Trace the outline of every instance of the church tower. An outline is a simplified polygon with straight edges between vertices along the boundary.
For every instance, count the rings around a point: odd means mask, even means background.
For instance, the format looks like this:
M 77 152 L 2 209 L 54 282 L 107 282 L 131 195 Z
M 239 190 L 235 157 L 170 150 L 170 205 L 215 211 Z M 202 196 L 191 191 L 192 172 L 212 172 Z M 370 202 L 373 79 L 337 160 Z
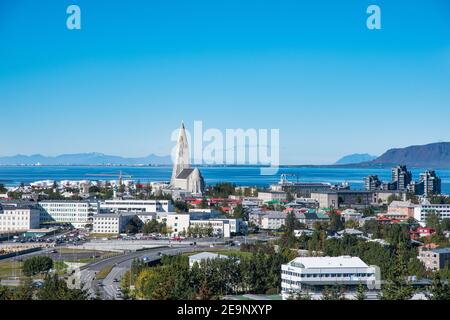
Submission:
M 182 121 L 181 125 L 178 139 L 176 148 L 175 159 L 173 166 L 171 181 L 171 185 L 175 185 L 175 180 L 178 175 L 185 169 L 190 168 L 189 158 L 190 158 L 189 152 L 189 148 L 186 134 L 185 129 L 184 123 Z

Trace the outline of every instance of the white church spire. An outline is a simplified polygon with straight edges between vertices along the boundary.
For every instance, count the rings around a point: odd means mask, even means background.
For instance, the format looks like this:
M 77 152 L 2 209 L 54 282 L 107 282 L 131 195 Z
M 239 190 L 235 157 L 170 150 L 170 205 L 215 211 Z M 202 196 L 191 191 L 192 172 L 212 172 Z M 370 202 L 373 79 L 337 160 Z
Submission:
M 182 120 L 177 143 L 175 157 L 174 161 L 171 182 L 173 186 L 175 179 L 183 169 L 190 168 L 189 158 L 190 158 L 189 152 L 189 148 L 186 134 L 185 129 L 184 123 Z

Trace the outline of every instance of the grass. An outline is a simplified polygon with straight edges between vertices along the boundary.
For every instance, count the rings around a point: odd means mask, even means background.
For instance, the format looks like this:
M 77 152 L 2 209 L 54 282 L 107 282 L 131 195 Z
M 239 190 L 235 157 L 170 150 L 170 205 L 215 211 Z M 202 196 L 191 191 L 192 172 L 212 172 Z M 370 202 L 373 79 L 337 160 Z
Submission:
M 22 270 L 22 262 L 4 261 L 0 263 L 0 278 L 8 278 L 14 275 L 18 277 L 23 277 Z
M 98 280 L 102 280 L 106 278 L 109 273 L 110 273 L 113 268 L 113 265 L 108 265 L 103 268 L 97 273 L 96 278 Z

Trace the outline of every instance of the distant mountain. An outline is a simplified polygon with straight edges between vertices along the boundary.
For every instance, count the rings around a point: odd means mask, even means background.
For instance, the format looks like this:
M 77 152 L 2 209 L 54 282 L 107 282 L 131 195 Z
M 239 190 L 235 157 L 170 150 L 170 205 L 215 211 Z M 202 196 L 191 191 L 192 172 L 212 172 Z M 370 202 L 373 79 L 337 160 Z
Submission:
M 403 164 L 411 167 L 430 168 L 450 168 L 450 142 L 441 142 L 439 143 L 435 143 L 424 145 L 418 145 L 401 148 L 391 149 L 387 151 L 375 160 L 366 163 L 365 165 L 370 166 L 396 165 Z
M 368 162 L 374 160 L 378 157 L 366 153 L 364 154 L 353 154 L 345 156 L 338 160 L 335 164 L 338 165 L 357 164 L 359 163 Z
M 130 158 L 107 155 L 100 153 L 81 153 L 79 154 L 65 154 L 53 157 L 49 157 L 38 154 L 28 156 L 24 155 L 19 155 L 7 157 L 0 157 L 0 165 L 33 165 L 37 164 L 46 165 L 151 165 L 167 165 L 172 163 L 171 156 L 159 156 L 152 154 L 146 157 Z

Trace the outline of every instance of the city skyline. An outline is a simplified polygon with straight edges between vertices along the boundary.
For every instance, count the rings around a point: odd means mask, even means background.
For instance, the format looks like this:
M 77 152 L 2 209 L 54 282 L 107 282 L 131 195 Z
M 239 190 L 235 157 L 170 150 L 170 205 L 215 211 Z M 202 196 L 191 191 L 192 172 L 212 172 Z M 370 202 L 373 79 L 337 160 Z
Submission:
M 280 129 L 280 164 L 329 164 L 348 154 L 365 153 L 380 155 L 388 149 L 450 140 L 448 124 L 450 99 L 450 36 L 449 4 L 445 1 L 376 2 L 382 9 L 382 30 L 368 30 L 365 24 L 368 1 L 350 1 L 340 4 L 321 0 L 314 4 L 302 4 L 291 1 L 241 4 L 235 1 L 209 3 L 205 1 L 171 4 L 132 1 L 127 4 L 77 1 L 82 13 L 82 29 L 69 31 L 65 25 L 67 3 L 20 1 L 1 5 L 0 42 L 0 90 L 2 114 L 5 139 L 0 140 L 0 156 L 42 154 L 50 156 L 73 153 L 96 152 L 127 157 L 140 157 L 150 154 L 169 155 L 174 143 L 169 137 L 183 119 L 190 130 L 195 120 L 202 120 L 207 128 Z M 432 126 L 419 130 L 426 116 L 432 117 Z

